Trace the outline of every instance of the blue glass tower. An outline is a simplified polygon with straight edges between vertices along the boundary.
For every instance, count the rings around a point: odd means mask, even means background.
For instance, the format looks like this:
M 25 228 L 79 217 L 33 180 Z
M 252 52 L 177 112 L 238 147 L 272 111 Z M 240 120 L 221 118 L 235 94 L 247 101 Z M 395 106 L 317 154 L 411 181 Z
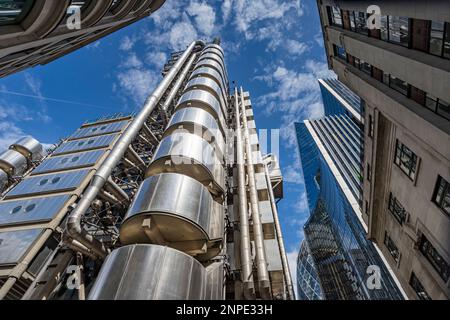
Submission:
M 308 253 L 316 275 L 315 279 L 320 283 L 321 291 L 320 297 L 326 299 L 403 299 L 402 294 L 375 246 L 365 237 L 367 228 L 361 215 L 363 136 L 362 100 L 336 79 L 319 80 L 326 117 L 316 120 L 307 120 L 295 124 L 299 149 L 304 177 L 310 216 L 304 227 Z M 298 273 L 298 284 L 300 295 L 307 299 L 319 299 L 318 295 L 307 294 L 310 290 L 303 280 L 307 275 L 305 269 L 299 265 L 297 269 Z M 376 282 L 371 273 L 376 268 Z M 303 259 L 299 258 L 298 263 L 304 264 Z M 304 255 L 303 250 L 303 244 L 299 254 Z

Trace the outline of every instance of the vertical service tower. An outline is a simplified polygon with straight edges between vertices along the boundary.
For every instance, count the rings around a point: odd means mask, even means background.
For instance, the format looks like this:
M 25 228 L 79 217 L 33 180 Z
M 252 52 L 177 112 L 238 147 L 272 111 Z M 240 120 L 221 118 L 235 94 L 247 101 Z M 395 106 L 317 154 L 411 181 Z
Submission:
M 185 51 L 173 53 L 163 71 L 164 77 L 138 114 L 111 116 L 88 122 L 61 143 L 18 183 L 6 190 L 0 203 L 0 236 L 3 244 L 0 248 L 0 298 L 49 299 L 295 299 L 278 217 L 276 201 L 282 197 L 282 177 L 275 154 L 261 155 L 249 93 L 235 87 L 230 92 L 223 51 L 217 38 L 213 43 L 192 42 Z M 17 218 L 11 223 L 4 219 L 15 207 L 22 206 L 36 202 L 41 210 L 33 216 Z

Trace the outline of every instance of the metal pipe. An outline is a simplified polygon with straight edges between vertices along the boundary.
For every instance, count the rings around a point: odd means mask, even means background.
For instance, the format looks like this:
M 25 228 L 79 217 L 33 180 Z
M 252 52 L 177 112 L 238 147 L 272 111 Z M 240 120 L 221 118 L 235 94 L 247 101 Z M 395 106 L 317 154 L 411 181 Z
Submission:
M 253 225 L 253 232 L 256 255 L 256 262 L 260 295 L 265 299 L 271 299 L 270 288 L 270 282 L 265 253 L 263 232 L 258 204 L 258 200 L 254 168 L 250 143 L 250 139 L 245 110 L 243 90 L 241 86 L 240 93 L 242 118 L 244 134 L 244 143 L 246 152 L 247 170 L 252 215 Z
M 131 145 L 130 145 L 126 153 L 125 157 L 135 164 L 134 165 L 134 166 L 141 169 L 145 168 L 145 163 L 142 159 L 136 152 Z
M 168 122 L 167 115 L 168 109 L 180 88 L 185 78 L 192 66 L 196 58 L 196 55 L 193 55 L 187 63 L 185 67 L 176 81 L 169 95 L 164 103 L 161 108 L 163 112 L 163 118 L 164 116 Z
M 242 145 L 242 136 L 241 129 L 239 105 L 237 88 L 235 88 L 235 96 L 236 140 L 237 167 L 238 171 L 238 188 L 239 208 L 240 230 L 240 244 L 242 277 L 244 297 L 249 300 L 255 299 L 255 291 L 252 270 L 253 272 L 253 264 L 251 256 L 251 249 L 248 214 L 247 198 L 245 184 L 245 176 L 244 157 Z
M 131 202 L 130 201 L 130 199 L 127 193 L 114 182 L 111 177 L 109 177 L 105 186 L 106 191 L 107 191 L 113 195 L 122 202 L 127 203 Z
M 270 179 L 269 171 L 266 163 L 264 163 L 266 182 L 269 193 L 269 199 L 271 204 L 273 217 L 274 221 L 276 235 L 278 242 L 282 265 L 285 280 L 289 299 L 291 300 L 295 300 L 295 295 L 294 291 L 288 262 L 285 250 L 278 214 L 277 208 Z
M 105 258 L 108 252 L 103 243 L 95 238 L 82 228 L 81 223 L 82 218 L 105 184 L 112 171 L 123 157 L 129 146 L 141 129 L 143 125 L 157 105 L 159 101 L 186 61 L 193 51 L 195 46 L 198 42 L 193 41 L 188 47 L 151 95 L 147 99 L 142 109 L 127 128 L 116 143 L 105 161 L 96 172 L 91 183 L 74 209 L 69 215 L 67 223 L 67 231 L 70 237 L 78 241 L 99 257 Z
M 147 138 L 153 143 L 156 144 L 159 142 L 158 138 L 156 137 L 147 125 L 148 124 L 144 123 L 142 129 L 142 131 Z

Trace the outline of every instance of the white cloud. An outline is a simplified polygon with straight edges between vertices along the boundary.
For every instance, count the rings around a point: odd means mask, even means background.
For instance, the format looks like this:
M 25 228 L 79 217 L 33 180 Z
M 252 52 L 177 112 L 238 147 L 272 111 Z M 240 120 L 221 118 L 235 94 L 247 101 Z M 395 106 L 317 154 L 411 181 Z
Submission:
M 141 105 L 156 86 L 158 79 L 157 75 L 153 72 L 145 69 L 132 68 L 125 71 L 118 73 L 117 77 L 118 77 L 119 84 L 125 92 L 127 94 L 131 97 L 136 105 Z
M 308 45 L 305 43 L 300 42 L 296 40 L 289 39 L 287 40 L 286 41 L 286 48 L 289 54 L 290 53 L 292 55 L 299 56 L 305 52 L 309 49 Z
M 120 45 L 119 48 L 119 49 L 124 51 L 128 51 L 132 49 L 135 43 L 135 40 L 132 40 L 129 36 L 125 36 L 122 40 Z
M 21 129 L 12 122 L 6 121 L 1 121 L 0 124 L 0 152 L 8 148 L 11 144 L 15 142 L 20 138 L 26 135 Z
M 189 5 L 186 10 L 188 14 L 194 18 L 198 31 L 210 37 L 215 28 L 215 18 L 216 18 L 214 9 L 203 1 L 204 2 L 191 1 Z

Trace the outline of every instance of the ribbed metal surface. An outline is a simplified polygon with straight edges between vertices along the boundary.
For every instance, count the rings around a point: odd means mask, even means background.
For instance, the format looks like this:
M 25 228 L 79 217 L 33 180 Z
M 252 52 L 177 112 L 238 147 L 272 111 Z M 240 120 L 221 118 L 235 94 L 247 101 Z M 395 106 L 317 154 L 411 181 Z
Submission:
M 201 67 L 196 69 L 192 72 L 190 80 L 191 79 L 193 79 L 197 77 L 206 77 L 210 78 L 216 82 L 222 89 L 225 93 L 226 91 L 226 87 L 224 87 L 224 84 L 222 80 L 222 76 L 213 68 L 206 66 L 205 67 Z
M 216 54 L 222 61 L 224 65 L 225 60 L 222 52 L 216 48 L 211 47 L 207 47 L 202 51 L 202 55 L 209 53 L 211 53 Z
M 192 90 L 183 94 L 180 98 L 178 102 L 177 108 L 188 107 L 192 106 L 195 107 L 199 107 L 204 109 L 209 112 L 217 119 L 223 122 L 224 116 L 224 111 L 221 107 L 218 99 L 212 94 L 204 90 Z
M 129 122 L 129 120 L 122 120 L 124 121 L 119 121 L 115 122 L 89 126 L 87 127 L 82 127 L 69 137 L 70 140 L 74 139 L 83 138 L 87 137 L 94 136 L 121 131 Z
M 201 89 L 209 91 L 211 93 L 220 101 L 222 109 L 226 109 L 225 97 L 221 87 L 213 80 L 211 78 L 205 77 L 198 77 L 190 80 L 187 84 L 185 88 L 185 91 L 197 89 Z
M 75 153 L 62 156 L 48 158 L 44 161 L 34 170 L 33 169 L 32 175 L 64 170 L 79 168 L 88 167 L 95 165 L 100 158 L 105 152 L 105 150 L 95 150 L 82 153 Z
M 216 61 L 221 67 L 222 74 L 224 75 L 224 79 L 226 79 L 226 70 L 222 60 L 217 54 L 205 52 L 206 53 L 202 53 L 199 59 L 199 62 L 204 60 L 206 59 L 210 59 Z
M 42 198 L 36 198 L 24 200 L 6 201 L 0 202 L 0 226 L 12 225 L 15 224 L 48 222 L 62 209 L 70 197 L 70 195 L 59 195 L 55 196 Z
M 0 266 L 13 265 L 17 264 L 28 250 L 31 245 L 37 238 L 44 229 L 30 229 L 28 230 L 12 231 L 4 232 L 0 232 Z
M 79 187 L 82 182 L 86 177 L 90 170 L 87 169 L 70 172 L 49 174 L 41 176 L 33 176 L 25 179 L 19 183 L 16 187 L 6 194 L 6 199 L 21 196 L 37 194 L 42 194 L 74 190 Z
M 166 130 L 164 133 L 165 137 L 171 134 L 176 130 L 186 130 L 190 132 L 201 136 L 206 140 L 219 149 L 220 154 L 224 154 L 225 148 L 225 141 L 221 129 L 220 129 L 216 120 L 211 114 L 202 109 L 190 107 L 192 108 L 186 108 L 180 109 L 174 113 L 169 122 Z
M 224 300 L 224 282 L 225 278 L 224 269 L 224 262 L 214 262 L 206 268 L 207 274 L 207 280 L 206 295 L 205 300 Z
M 11 175 L 21 175 L 26 171 L 27 167 L 27 160 L 22 154 L 17 151 L 10 149 L 4 151 L 0 156 L 0 169 L 3 169 L 7 173 Z
M 182 250 L 189 252 L 200 252 L 206 241 L 223 238 L 223 207 L 213 200 L 207 188 L 194 179 L 184 175 L 172 173 L 164 173 L 147 178 L 141 185 L 121 227 L 120 238 L 123 244 L 140 243 L 153 243 L 171 246 L 177 248 L 182 242 L 187 241 Z M 219 253 L 220 248 L 214 248 L 207 253 L 208 257 L 213 257 Z M 150 226 L 143 226 L 143 220 L 150 218 Z M 176 197 L 169 197 L 170 193 Z
M 207 275 L 203 266 L 193 258 L 177 250 L 167 247 L 156 245 L 128 245 L 115 250 L 108 256 L 103 265 L 99 275 L 89 295 L 89 300 L 119 300 L 123 299 L 130 300 L 198 300 L 205 299 Z
M 8 184 L 8 176 L 4 170 L 0 169 L 0 193 L 5 190 Z
M 163 172 L 177 172 L 191 177 L 205 185 L 210 187 L 210 191 L 217 193 L 223 193 L 224 189 L 224 169 L 214 150 L 207 141 L 193 134 L 187 133 L 175 133 L 162 140 L 153 158 L 153 162 L 149 165 L 146 176 L 157 174 Z M 215 185 L 211 187 L 212 182 Z
M 221 79 L 223 89 L 224 88 L 228 87 L 227 86 L 226 78 L 222 70 L 222 66 L 215 60 L 209 59 L 205 59 L 200 61 L 196 64 L 196 69 L 204 67 L 210 67 L 216 70 L 219 74 Z
M 77 152 L 107 147 L 113 142 L 118 135 L 116 134 L 110 134 L 106 135 L 72 141 L 67 141 L 62 144 L 53 152 L 53 155 L 57 155 L 61 154 Z
M 44 152 L 42 144 L 31 136 L 25 136 L 10 146 L 14 149 L 16 150 L 26 157 L 30 158 L 29 159 L 34 161 L 42 159 L 44 155 Z

